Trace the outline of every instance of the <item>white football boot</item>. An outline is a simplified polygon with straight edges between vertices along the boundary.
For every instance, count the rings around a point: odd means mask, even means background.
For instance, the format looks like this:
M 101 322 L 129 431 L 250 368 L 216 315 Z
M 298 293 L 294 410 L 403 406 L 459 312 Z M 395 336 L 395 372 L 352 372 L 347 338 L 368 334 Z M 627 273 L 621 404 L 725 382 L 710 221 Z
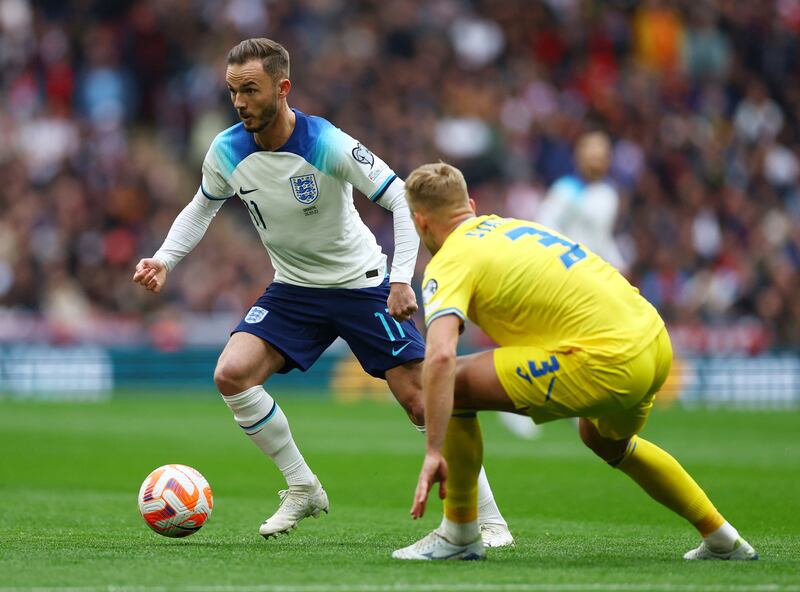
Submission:
M 408 560 L 476 560 L 485 559 L 486 555 L 482 539 L 480 537 L 465 545 L 458 545 L 448 542 L 436 529 L 412 545 L 397 550 L 392 553 L 392 558 Z
M 259 534 L 268 539 L 281 533 L 287 533 L 292 529 L 296 528 L 298 521 L 310 516 L 316 518 L 323 512 L 328 513 L 329 505 L 328 496 L 315 475 L 313 484 L 307 485 L 292 485 L 286 490 L 278 491 L 281 501 L 277 510 L 273 515 L 263 522 L 259 529 Z
M 739 536 L 732 549 L 726 552 L 721 552 L 710 549 L 704 540 L 696 549 L 692 549 L 683 555 L 684 560 L 758 560 L 758 554 L 752 546 L 746 541 Z
M 494 548 L 514 546 L 514 539 L 507 525 L 500 523 L 480 523 L 480 531 L 484 547 L 487 548 Z

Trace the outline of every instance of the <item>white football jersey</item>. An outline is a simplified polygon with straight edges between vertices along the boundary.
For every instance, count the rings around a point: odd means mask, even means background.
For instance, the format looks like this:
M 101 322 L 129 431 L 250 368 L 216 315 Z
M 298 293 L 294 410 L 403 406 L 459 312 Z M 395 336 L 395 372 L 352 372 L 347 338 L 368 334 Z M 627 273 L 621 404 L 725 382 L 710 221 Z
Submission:
M 324 119 L 294 110 L 296 121 L 294 131 L 283 146 L 273 151 L 262 150 L 240 123 L 218 134 L 208 152 L 203 165 L 202 193 L 210 200 L 225 200 L 237 195 L 244 202 L 275 269 L 275 281 L 310 287 L 366 287 L 380 284 L 386 272 L 386 257 L 355 209 L 352 194 L 353 185 L 372 201 L 403 190 L 404 184 L 389 167 L 360 143 Z
M 550 189 L 539 209 L 536 221 L 556 230 L 571 239 L 584 245 L 621 271 L 625 271 L 626 265 L 614 238 L 614 230 L 619 204 L 619 198 L 613 186 L 605 181 L 586 183 L 577 176 L 570 175 L 558 179 Z

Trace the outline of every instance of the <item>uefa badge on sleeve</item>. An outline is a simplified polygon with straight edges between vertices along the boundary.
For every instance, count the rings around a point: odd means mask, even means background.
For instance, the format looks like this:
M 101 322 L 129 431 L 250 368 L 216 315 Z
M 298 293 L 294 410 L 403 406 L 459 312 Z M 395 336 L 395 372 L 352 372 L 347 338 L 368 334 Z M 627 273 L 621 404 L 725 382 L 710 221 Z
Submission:
M 433 297 L 436 292 L 438 288 L 438 284 L 435 279 L 431 278 L 425 285 L 422 292 L 423 305 L 428 306 L 432 297 Z
M 353 148 L 352 153 L 353 157 L 356 161 L 360 163 L 369 166 L 371 169 L 374 164 L 375 158 L 372 152 L 367 148 L 360 143 L 357 143 L 356 147 Z

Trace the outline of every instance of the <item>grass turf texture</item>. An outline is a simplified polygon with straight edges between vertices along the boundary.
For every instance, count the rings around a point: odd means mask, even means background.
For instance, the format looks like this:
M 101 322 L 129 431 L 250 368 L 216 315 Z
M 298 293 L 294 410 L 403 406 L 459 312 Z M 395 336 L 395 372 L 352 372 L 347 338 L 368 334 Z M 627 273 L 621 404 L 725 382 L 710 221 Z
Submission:
M 257 535 L 258 524 L 277 507 L 276 490 L 283 486 L 280 475 L 235 426 L 226 407 L 214 397 L 201 394 L 190 397 L 131 396 L 94 404 L 0 402 L 0 591 L 31 588 L 97 590 L 119 587 L 141 590 L 234 590 L 301 592 L 345 591 L 466 590 L 800 590 L 800 416 L 799 412 L 656 411 L 643 435 L 671 451 L 701 483 L 720 509 L 761 552 L 761 562 L 683 562 L 681 554 L 699 542 L 692 528 L 645 496 L 626 476 L 607 467 L 582 446 L 571 422 L 545 425 L 539 441 L 515 440 L 491 414 L 482 414 L 486 466 L 498 500 L 517 540 L 517 548 L 491 551 L 487 562 L 402 562 L 390 559 L 391 550 L 410 543 L 438 525 L 441 507 L 435 494 L 424 519 L 415 523 L 407 516 L 423 449 L 422 440 L 396 405 L 369 403 L 342 405 L 326 399 L 281 397 L 297 441 L 330 495 L 331 513 L 318 520 L 306 519 L 291 535 L 267 541 Z M 149 530 L 138 514 L 136 496 L 141 481 L 156 466 L 173 462 L 188 464 L 205 474 L 215 493 L 213 519 L 198 534 L 179 540 L 162 538 Z

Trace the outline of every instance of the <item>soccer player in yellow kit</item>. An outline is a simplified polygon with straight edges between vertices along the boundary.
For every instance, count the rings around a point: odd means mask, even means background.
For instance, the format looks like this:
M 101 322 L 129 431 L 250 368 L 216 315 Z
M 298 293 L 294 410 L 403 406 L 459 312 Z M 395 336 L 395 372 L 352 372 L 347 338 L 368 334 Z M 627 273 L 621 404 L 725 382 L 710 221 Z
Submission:
M 482 440 L 476 410 L 502 410 L 526 414 L 538 423 L 569 417 L 580 417 L 580 437 L 587 446 L 610 465 L 630 476 L 647 494 L 693 524 L 704 539 L 700 546 L 686 553 L 684 559 L 757 559 L 756 552 L 719 513 L 701 488 L 671 455 L 637 435 L 647 420 L 655 396 L 667 377 L 673 356 L 669 336 L 657 311 L 611 266 L 589 250 L 550 229 L 531 222 L 495 216 L 477 216 L 460 170 L 441 162 L 418 167 L 406 180 L 406 194 L 420 238 L 433 256 L 426 269 L 422 293 L 428 332 L 422 383 L 427 431 L 426 453 L 413 502 L 412 517 L 422 517 L 431 485 L 440 481 L 440 495 L 444 500 L 444 518 L 440 527 L 412 545 L 393 552 L 393 557 L 403 559 L 479 559 L 485 556 L 477 521 L 477 479 L 482 461 Z M 495 350 L 456 358 L 457 340 L 468 317 L 501 346 Z

